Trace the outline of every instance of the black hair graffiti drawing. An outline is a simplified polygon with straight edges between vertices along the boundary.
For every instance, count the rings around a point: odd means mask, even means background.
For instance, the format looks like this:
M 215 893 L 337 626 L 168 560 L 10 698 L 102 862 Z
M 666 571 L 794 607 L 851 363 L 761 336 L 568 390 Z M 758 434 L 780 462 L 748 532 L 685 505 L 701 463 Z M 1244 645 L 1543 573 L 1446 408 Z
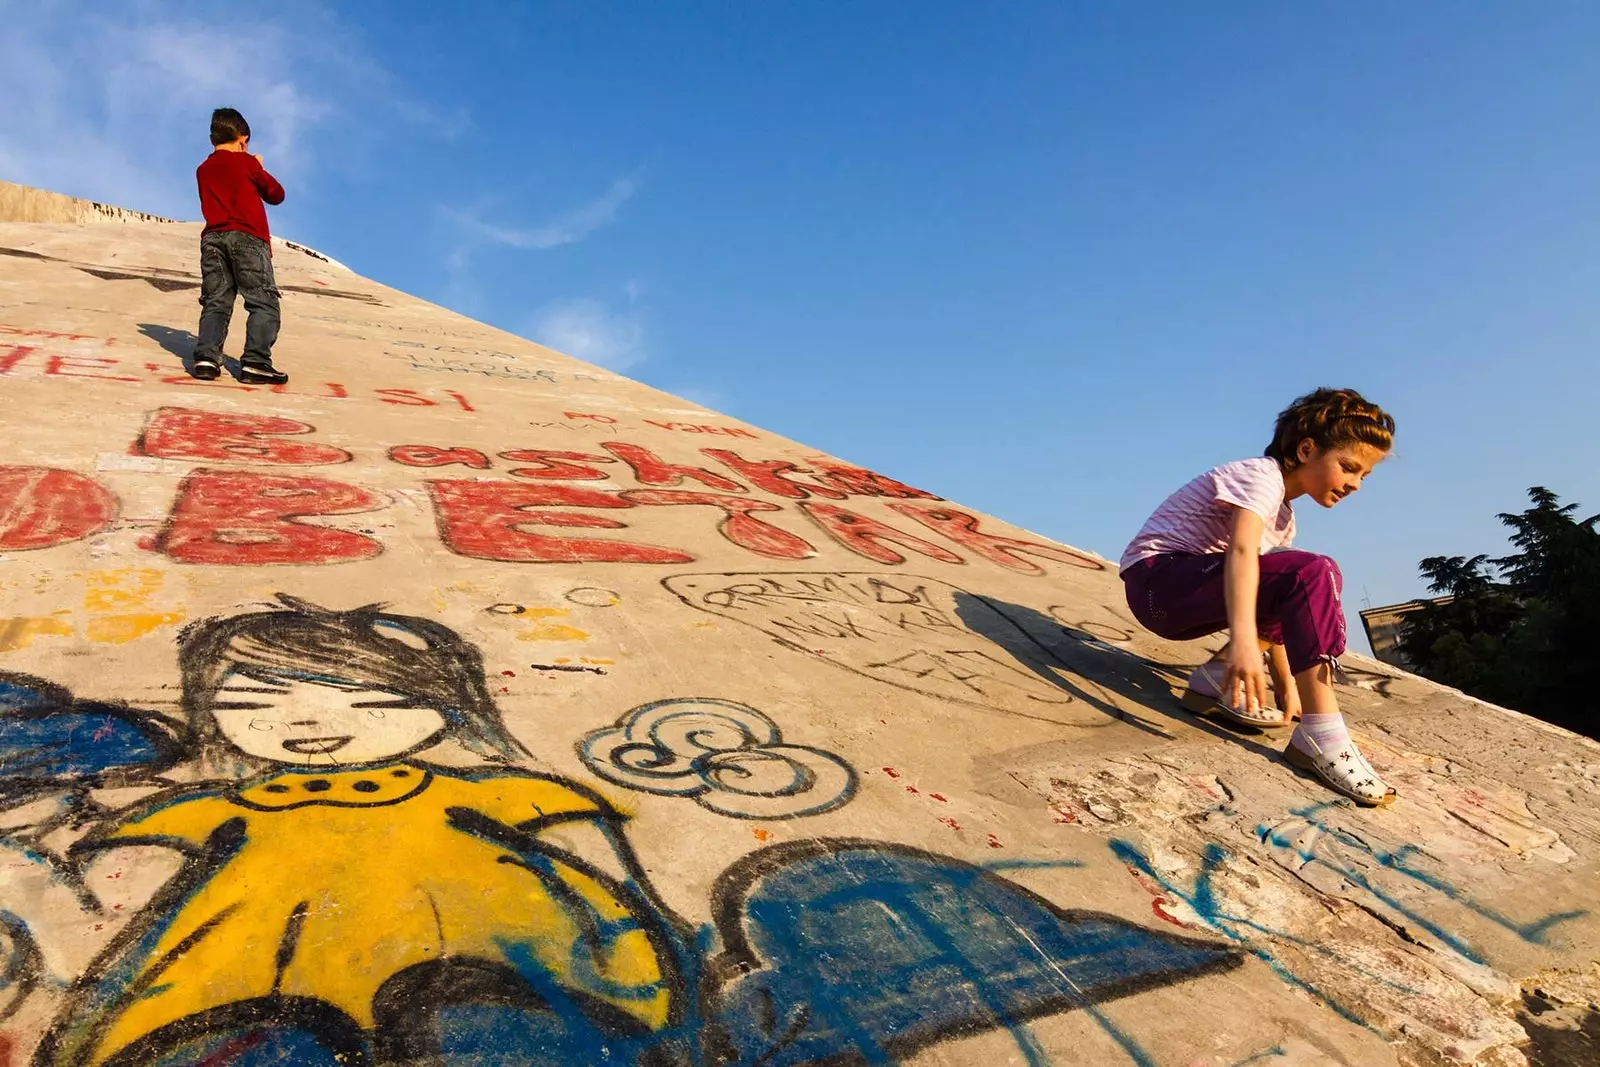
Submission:
M 184 682 L 184 704 L 190 735 L 202 755 L 213 761 L 230 754 L 231 744 L 218 724 L 230 712 L 265 712 L 273 709 L 286 691 L 304 685 L 369 694 L 362 704 L 369 714 L 425 708 L 436 710 L 443 720 L 440 733 L 429 735 L 426 744 L 444 736 L 453 737 L 486 761 L 504 763 L 529 754 L 507 731 L 487 686 L 481 653 L 448 627 L 419 617 L 387 613 L 378 604 L 335 612 L 285 594 L 277 595 L 286 610 L 250 613 L 209 620 L 185 630 L 180 639 L 179 660 Z M 322 754 L 338 757 L 337 748 Z

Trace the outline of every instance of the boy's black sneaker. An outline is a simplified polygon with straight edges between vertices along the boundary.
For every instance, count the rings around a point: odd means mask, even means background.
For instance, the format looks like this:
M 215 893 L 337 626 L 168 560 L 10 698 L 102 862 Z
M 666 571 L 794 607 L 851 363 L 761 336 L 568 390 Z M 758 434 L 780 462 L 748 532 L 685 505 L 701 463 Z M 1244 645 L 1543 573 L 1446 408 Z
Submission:
M 191 366 L 191 377 L 202 380 L 214 380 L 220 375 L 220 367 L 218 362 L 208 357 L 198 356 L 193 358 Z
M 245 383 L 278 385 L 287 383 L 289 379 L 287 374 L 275 368 L 269 363 L 247 362 L 241 362 L 239 379 Z

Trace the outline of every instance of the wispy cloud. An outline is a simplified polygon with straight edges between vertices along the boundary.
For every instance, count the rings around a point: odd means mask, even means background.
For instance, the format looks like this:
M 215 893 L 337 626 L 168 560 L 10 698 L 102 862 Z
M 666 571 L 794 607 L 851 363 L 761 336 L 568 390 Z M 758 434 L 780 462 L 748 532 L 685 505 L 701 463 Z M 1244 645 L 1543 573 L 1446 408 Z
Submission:
M 469 234 L 482 240 L 519 249 L 544 250 L 577 243 L 614 220 L 620 207 L 634 195 L 638 188 L 637 179 L 618 178 L 603 194 L 580 206 L 555 217 L 543 225 L 528 229 L 518 229 L 486 223 L 471 213 L 451 208 L 441 208 L 442 213 L 456 223 Z
M 239 107 L 253 125 L 252 149 L 264 153 L 273 172 L 303 188 L 319 174 L 360 166 L 365 147 L 360 131 L 389 124 L 449 137 L 452 122 L 414 99 L 364 50 L 359 33 L 313 0 L 284 0 L 269 19 L 164 0 L 109 6 L 69 0 L 43 4 L 0 0 L 0 24 L 5 25 L 6 57 L 0 72 L 0 177 L 176 217 L 196 216 L 192 170 L 208 150 L 207 124 L 212 107 Z
M 602 301 L 586 298 L 555 300 L 539 311 L 525 334 L 529 339 L 581 360 L 614 370 L 621 370 L 643 361 L 647 356 L 643 323 L 633 311 L 610 311 Z

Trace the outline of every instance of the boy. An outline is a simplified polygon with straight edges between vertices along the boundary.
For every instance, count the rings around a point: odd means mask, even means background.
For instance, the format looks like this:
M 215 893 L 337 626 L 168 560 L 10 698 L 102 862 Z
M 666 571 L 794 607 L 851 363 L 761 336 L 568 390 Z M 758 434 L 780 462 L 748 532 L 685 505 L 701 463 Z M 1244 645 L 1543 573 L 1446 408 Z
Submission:
M 289 377 L 272 366 L 271 351 L 280 327 L 279 298 L 271 263 L 270 236 L 264 204 L 277 205 L 284 200 L 284 188 L 264 169 L 260 156 L 248 153 L 250 130 L 242 115 L 233 108 L 218 108 L 212 113 L 210 139 L 215 151 L 197 168 L 198 190 L 205 222 L 201 244 L 202 289 L 199 341 L 192 360 L 192 376 L 206 380 L 217 379 L 236 294 L 242 296 L 248 316 L 239 380 L 252 383 L 283 384 Z

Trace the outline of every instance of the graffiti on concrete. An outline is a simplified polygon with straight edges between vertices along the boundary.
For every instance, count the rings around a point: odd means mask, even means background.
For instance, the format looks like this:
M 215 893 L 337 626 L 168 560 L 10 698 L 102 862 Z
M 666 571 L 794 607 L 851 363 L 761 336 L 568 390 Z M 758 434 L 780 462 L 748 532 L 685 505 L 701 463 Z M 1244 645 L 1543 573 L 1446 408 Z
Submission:
M 588 586 L 579 586 L 568 590 L 563 594 L 563 598 L 572 603 L 588 607 L 614 607 L 621 602 L 621 595 L 616 591 L 602 587 Z
M 31 550 L 80 540 L 106 529 L 117 516 L 117 502 L 110 492 L 91 479 L 73 472 L 40 467 L 0 466 L 0 532 L 0 551 Z
M 837 810 L 852 799 L 859 783 L 855 770 L 837 755 L 809 746 L 786 743 L 778 724 L 757 709 L 733 701 L 710 698 L 682 698 L 652 702 L 626 713 L 615 726 L 590 733 L 577 746 L 585 765 L 598 776 L 621 787 L 660 795 L 690 797 L 710 811 L 736 818 L 770 820 L 793 819 Z
M 774 846 L 750 855 L 721 875 L 712 901 L 724 951 L 710 961 L 705 980 L 718 988 L 715 1014 L 724 1019 L 755 1021 L 722 1029 L 719 1061 L 777 1067 L 839 1063 L 890 1064 L 943 1039 L 1004 1027 L 1030 1066 L 1049 1063 L 1027 1021 L 1072 1009 L 1088 1010 L 1136 1064 L 1150 1063 L 1135 1041 L 1094 1010 L 1094 1004 L 1152 987 L 1237 966 L 1243 956 L 1227 946 L 1142 928 L 1110 915 L 1061 908 L 990 871 L 919 850 L 867 841 L 820 839 Z
M 817 839 L 762 848 L 718 878 L 707 923 L 697 928 L 670 910 L 654 890 L 614 805 L 581 781 L 526 769 L 530 754 L 501 721 L 479 652 L 445 625 L 373 606 L 333 611 L 281 593 L 275 606 L 196 622 L 179 636 L 181 699 L 173 715 L 87 701 L 43 679 L 11 674 L 0 685 L 0 1013 L 55 1016 L 31 1058 L 36 1067 L 165 1067 L 176 1064 L 629 1064 L 638 1067 L 884 1063 L 945 1039 L 1003 1029 L 1034 1066 L 1048 1062 L 1028 1022 L 1069 1009 L 1089 1012 L 1137 1065 L 1151 1061 L 1094 1007 L 1107 999 L 1233 967 L 1244 957 L 1234 946 L 1147 929 L 1111 916 L 1060 907 L 990 870 L 888 842 Z M 612 782 L 654 762 L 625 755 L 625 737 L 645 738 L 665 770 L 696 746 L 713 766 L 651 791 L 682 793 L 725 813 L 776 818 L 845 803 L 856 778 L 830 753 L 785 743 L 771 720 L 729 701 L 656 703 L 622 716 L 594 770 Z
M 1206 842 L 1201 851 L 1197 871 L 1185 882 L 1160 867 L 1150 853 L 1127 839 L 1112 839 L 1108 848 L 1155 894 L 1153 911 L 1171 924 L 1187 925 L 1167 911 L 1181 902 L 1204 928 L 1219 933 L 1268 965 L 1282 980 L 1312 995 L 1342 1017 L 1376 1033 L 1384 1033 L 1367 1011 L 1376 1005 L 1350 1003 L 1329 988 L 1335 975 L 1348 974 L 1356 980 L 1355 989 L 1381 988 L 1388 997 L 1418 998 L 1423 991 L 1401 985 L 1392 974 L 1377 973 L 1367 955 L 1337 943 L 1327 944 L 1291 933 L 1226 903 L 1222 877 L 1232 856 L 1220 843 Z M 1416 929 L 1471 964 L 1484 964 L 1483 955 L 1464 939 L 1405 903 L 1397 894 L 1378 884 L 1362 869 L 1300 835 L 1285 833 L 1280 841 L 1271 841 L 1274 831 L 1263 826 L 1256 831 L 1264 842 L 1291 855 L 1274 858 L 1312 868 L 1304 876 L 1339 896 L 1358 891 L 1374 903 L 1373 914 L 1385 908 L 1399 919 L 1387 921 L 1395 930 Z M 1588 914 L 1580 911 L 1554 913 L 1528 923 L 1518 923 L 1478 904 L 1446 882 L 1406 864 L 1416 849 L 1384 851 L 1347 832 L 1318 822 L 1318 814 L 1337 805 L 1319 804 L 1295 814 L 1303 829 L 1324 833 L 1340 847 L 1354 849 L 1376 863 L 1465 906 L 1533 944 L 1543 944 L 1552 927 Z M 1406 1024 L 1421 1031 L 1431 1018 L 1415 1007 Z M 1333 965 L 1320 981 L 1309 974 L 1307 962 Z
M 818 555 L 817 545 L 776 521 L 788 516 L 807 521 L 841 548 L 879 564 L 902 565 L 908 552 L 957 567 L 973 558 L 1028 575 L 1046 574 L 1034 558 L 1097 569 L 1105 564 L 1066 546 L 1015 538 L 980 529 L 977 517 L 931 501 L 932 495 L 868 470 L 820 460 L 805 468 L 788 459 L 750 459 L 726 448 L 698 450 L 747 482 L 695 464 L 670 462 L 641 444 L 602 441 L 606 454 L 547 448 L 513 448 L 497 452 L 514 481 L 473 477 L 437 477 L 424 481 L 442 546 L 459 556 L 499 562 L 679 564 L 698 558 L 684 548 L 613 536 L 572 536 L 570 529 L 625 531 L 659 508 L 698 508 L 726 544 L 768 560 L 801 561 Z M 101 469 L 182 475 L 158 536 L 142 545 L 181 563 L 222 566 L 315 565 L 370 560 L 385 550 L 371 529 L 344 530 L 302 520 L 381 511 L 394 503 L 384 492 L 303 472 L 239 469 L 218 464 L 297 468 L 347 464 L 357 458 L 350 450 L 311 439 L 317 428 L 297 419 L 169 405 L 154 411 L 124 456 L 99 457 Z M 9 487 L 12 504 L 0 508 L 0 547 L 38 551 L 118 529 L 117 500 L 110 490 L 89 475 L 46 467 L 0 466 L 0 487 Z M 449 444 L 407 443 L 380 449 L 382 457 L 405 468 L 494 470 L 497 460 L 481 449 Z M 865 497 L 967 551 L 968 555 L 868 514 L 812 499 Z M 138 378 L 104 374 L 116 359 L 51 356 L 43 373 L 133 381 Z M 38 354 L 31 345 L 0 345 L 0 378 Z M 438 405 L 412 390 L 380 389 L 380 401 L 403 407 Z M 623 469 L 639 487 L 618 489 L 577 483 L 613 482 Z M 448 393 L 464 411 L 474 410 L 461 394 Z M 349 395 L 338 383 L 326 383 L 339 396 Z
M 123 810 L 78 806 L 73 818 L 94 828 L 49 862 L 76 879 L 101 855 L 132 847 L 167 849 L 182 857 L 176 872 L 74 979 L 64 1010 L 35 1057 L 38 1064 L 144 1064 L 204 1061 L 227 1048 L 271 1043 L 295 1062 L 359 1063 L 436 1056 L 460 1038 L 452 1010 L 511 1006 L 551 1021 L 573 1056 L 604 1044 L 638 1044 L 679 1024 L 685 1007 L 676 932 L 651 894 L 610 803 L 580 783 L 521 769 L 526 752 L 499 720 L 477 651 L 439 623 L 371 608 L 332 612 L 280 594 L 282 608 L 211 620 L 186 630 L 180 642 L 184 722 L 68 704 L 47 688 L 13 694 L 28 705 L 7 716 L 3 768 L 9 791 L 66 793 L 114 775 L 160 788 Z M 476 758 L 473 767 L 429 762 L 421 753 L 448 744 Z M 48 914 L 7 916 L 31 929 L 31 943 L 53 925 Z M 180 732 L 186 775 L 171 773 L 173 731 Z M 91 893 L 81 903 L 90 916 L 108 911 Z M 28 845 L 13 829 L 5 842 L 11 851 Z M 48 827 L 27 827 L 36 842 Z
M 1273 939 L 1280 939 L 1321 955 L 1337 959 L 1334 949 L 1308 942 L 1285 931 L 1268 927 L 1246 916 L 1232 914 L 1223 905 L 1215 885 L 1215 878 L 1228 854 L 1218 843 L 1207 842 L 1200 859 L 1200 867 L 1187 888 L 1179 885 L 1158 870 L 1152 859 L 1134 842 L 1114 838 L 1109 844 L 1110 851 L 1134 872 L 1154 883 L 1161 891 L 1186 904 L 1206 927 L 1228 938 L 1268 965 L 1281 979 L 1303 990 L 1349 1021 L 1370 1029 L 1370 1025 L 1354 1011 L 1317 986 L 1296 974 L 1269 948 Z
M 1274 857 L 1309 883 L 1343 887 L 1368 895 L 1377 906 L 1391 911 L 1399 919 L 1423 931 L 1471 963 L 1487 963 L 1482 952 L 1467 940 L 1409 903 L 1405 893 L 1372 877 L 1371 868 L 1401 876 L 1406 889 L 1455 903 L 1532 945 L 1546 945 L 1554 927 L 1589 915 L 1584 909 L 1553 912 L 1529 921 L 1518 921 L 1475 899 L 1471 893 L 1429 869 L 1421 847 L 1405 843 L 1390 850 L 1336 824 L 1328 816 L 1341 810 L 1338 804 L 1316 803 L 1290 812 L 1289 818 L 1274 825 L 1259 824 L 1255 829 L 1257 839 L 1273 851 Z
M 685 574 L 668 577 L 662 584 L 688 606 L 759 629 L 782 646 L 891 686 L 1008 714 L 1060 722 L 1105 720 L 1092 710 L 1070 710 L 1075 690 L 1103 708 L 1113 705 L 1093 682 L 1073 683 L 1058 673 L 1064 663 L 994 603 L 941 581 L 919 575 L 861 572 L 758 572 L 729 574 Z

